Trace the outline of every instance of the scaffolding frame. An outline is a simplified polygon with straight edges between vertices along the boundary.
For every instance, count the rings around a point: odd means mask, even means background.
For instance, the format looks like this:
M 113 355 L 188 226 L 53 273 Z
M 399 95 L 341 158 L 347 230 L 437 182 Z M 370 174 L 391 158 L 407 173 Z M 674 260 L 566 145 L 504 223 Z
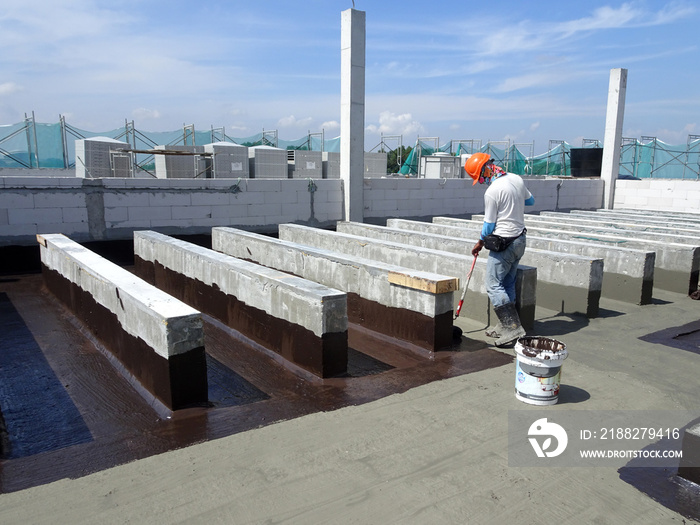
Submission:
M 450 140 L 450 154 L 456 155 L 459 150 L 459 146 L 464 144 L 468 144 L 467 153 L 472 154 L 481 150 L 482 144 L 482 139 L 461 139 L 459 140 Z
M 17 157 L 11 153 L 7 151 L 0 147 L 0 155 L 7 157 L 16 162 L 22 166 L 26 168 L 32 168 L 31 162 L 27 163 Z M 27 133 L 27 125 L 26 120 L 23 127 L 16 130 L 9 135 L 0 139 L 0 144 L 7 141 L 24 132 Z M 29 141 L 28 143 L 28 152 L 30 151 Z M 31 158 L 28 154 L 28 160 Z
M 384 148 L 385 146 L 388 148 L 388 152 L 397 151 L 397 163 L 400 167 L 403 163 L 403 135 L 384 135 L 382 132 L 380 135 L 380 143 L 374 147 L 369 150 L 370 153 L 375 151 L 375 149 L 380 148 L 379 153 L 385 152 Z M 397 144 L 396 148 L 392 148 L 385 142 L 388 140 L 395 140 Z
M 566 144 L 566 142 L 562 140 L 549 140 L 548 150 L 547 163 L 546 171 L 549 176 L 550 172 L 550 160 L 558 155 L 552 155 L 551 151 L 557 147 L 557 146 Z M 566 149 L 562 147 L 559 154 L 560 158 L 558 165 L 563 168 L 563 173 L 559 173 L 558 176 L 566 176 L 571 174 L 566 172 L 566 166 L 570 164 L 567 160 L 569 153 Z
M 535 144 L 534 140 L 529 143 L 513 143 L 511 148 L 516 148 L 517 150 L 522 152 L 521 147 L 529 147 L 529 155 L 525 155 L 526 161 L 526 166 L 525 170 L 529 173 L 532 174 L 533 167 L 534 151 Z
M 598 139 L 584 139 L 586 138 L 582 139 L 582 148 L 601 148 L 602 144 L 600 140 Z
M 263 128 L 261 141 L 261 145 L 269 146 L 277 148 L 278 146 L 278 130 L 267 130 L 267 131 Z
M 54 140 L 55 135 L 45 135 L 33 112 L 25 114 L 23 121 L 12 126 L 5 136 L 0 135 L 0 160 L 7 160 L 6 166 L 33 169 L 47 165 L 68 169 L 75 166 L 75 160 L 71 162 L 70 146 L 73 139 L 85 139 L 96 134 L 79 130 L 71 126 L 63 115 L 59 115 L 60 133 L 56 133 L 62 144 L 46 143 L 47 140 Z M 644 177 L 700 180 L 700 135 L 688 135 L 687 144 L 670 148 L 655 137 L 643 136 L 640 143 L 637 139 L 623 138 L 620 171 L 638 177 L 643 172 Z M 108 133 L 111 138 L 124 141 L 134 148 L 147 149 L 156 146 L 154 140 L 137 129 L 134 122 L 125 119 L 123 129 Z M 546 173 L 551 174 L 552 164 L 558 164 L 556 175 L 568 175 L 567 147 L 557 154 L 550 152 L 555 146 L 566 143 L 562 141 L 549 140 Z M 459 147 L 472 152 L 483 149 L 480 139 L 450 140 L 444 151 L 454 155 Z M 196 144 L 195 125 L 183 125 L 182 132 L 178 138 L 169 141 L 165 146 Z M 493 154 L 492 146 L 506 143 L 504 163 L 508 163 L 513 155 L 512 146 L 522 149 L 525 145 L 534 153 L 534 143 L 514 143 L 502 141 L 488 141 L 486 148 Z M 435 151 L 441 151 L 438 137 L 419 137 L 416 141 L 418 166 L 426 148 L 431 144 Z M 279 147 L 278 130 L 263 130 L 261 139 L 249 137 L 260 144 Z M 382 135 L 380 144 L 370 151 L 383 147 L 393 150 L 387 142 L 398 141 L 401 152 L 400 164 L 403 163 L 403 137 L 399 135 Z M 243 141 L 227 137 L 225 127 L 215 128 L 211 126 L 211 142 L 228 141 L 235 144 Z M 146 166 L 155 159 L 152 154 L 144 158 L 140 154 L 133 168 L 155 176 Z M 321 150 L 326 151 L 325 132 L 315 133 L 309 132 L 305 140 L 311 150 L 313 137 L 321 136 Z M 596 139 L 582 139 L 582 147 L 600 147 L 600 141 Z M 534 155 L 525 155 L 528 167 L 535 165 Z M 50 162 L 42 156 L 42 150 L 53 157 Z M 646 167 L 652 158 L 651 172 L 647 174 Z M 658 161 L 663 161 L 659 166 L 653 165 Z M 665 157 L 660 157 L 662 150 Z M 200 136 L 199 141 L 206 140 Z

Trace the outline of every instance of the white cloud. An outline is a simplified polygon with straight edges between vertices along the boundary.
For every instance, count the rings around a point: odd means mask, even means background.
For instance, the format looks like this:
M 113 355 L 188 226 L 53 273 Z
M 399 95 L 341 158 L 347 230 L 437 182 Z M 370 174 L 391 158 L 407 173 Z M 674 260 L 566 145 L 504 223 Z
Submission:
M 679 130 L 672 130 L 663 128 L 661 129 L 657 129 L 653 134 L 645 133 L 643 135 L 648 135 L 655 136 L 657 139 L 669 144 L 675 145 L 686 144 L 688 139 L 688 135 L 697 135 L 700 130 L 697 123 L 689 123 Z
M 367 132 L 377 134 L 395 134 L 408 135 L 415 134 L 423 130 L 423 126 L 418 121 L 414 120 L 410 113 L 405 113 L 398 115 L 389 111 L 382 111 L 379 116 L 379 125 L 371 124 L 365 127 Z
M 321 129 L 326 130 L 336 130 L 340 129 L 340 123 L 334 120 L 332 121 L 326 121 L 321 124 Z
M 5 95 L 11 94 L 17 92 L 21 90 L 20 86 L 12 82 L 8 82 L 0 84 L 0 96 Z
M 536 131 L 540 126 L 540 122 L 538 121 L 533 123 L 530 126 L 530 130 L 532 131 Z
M 505 78 L 499 85 L 495 87 L 494 91 L 500 93 L 505 93 L 523 89 L 531 88 L 541 86 L 550 86 L 559 83 L 563 81 L 563 76 L 539 72 L 537 73 L 523 75 L 515 77 Z
M 132 111 L 132 115 L 135 119 L 142 120 L 151 120 L 158 119 L 162 116 L 159 111 L 154 109 L 138 108 Z
M 668 24 L 688 16 L 696 12 L 695 8 L 682 2 L 673 2 L 666 5 L 656 12 L 651 12 L 635 2 L 623 3 L 619 8 L 604 6 L 594 10 L 592 16 L 569 21 L 558 25 L 554 29 L 565 35 L 572 35 L 579 32 L 630 27 L 644 27 Z
M 290 116 L 279 119 L 277 125 L 282 128 L 296 127 L 299 128 L 308 128 L 313 122 L 313 118 L 309 117 L 301 119 L 297 119 L 294 115 L 290 115 Z

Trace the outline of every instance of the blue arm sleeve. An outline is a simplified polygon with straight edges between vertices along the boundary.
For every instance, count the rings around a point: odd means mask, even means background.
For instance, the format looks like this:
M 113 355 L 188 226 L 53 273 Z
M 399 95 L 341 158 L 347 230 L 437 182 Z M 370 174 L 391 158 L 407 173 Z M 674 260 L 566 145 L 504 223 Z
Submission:
M 529 198 L 524 201 L 526 202 L 524 202 L 526 206 L 531 206 L 535 204 L 535 201 L 534 196 L 530 196 Z
M 485 236 L 490 235 L 494 230 L 496 225 L 495 221 L 494 223 L 484 222 L 483 225 L 481 235 L 481 239 L 483 240 Z

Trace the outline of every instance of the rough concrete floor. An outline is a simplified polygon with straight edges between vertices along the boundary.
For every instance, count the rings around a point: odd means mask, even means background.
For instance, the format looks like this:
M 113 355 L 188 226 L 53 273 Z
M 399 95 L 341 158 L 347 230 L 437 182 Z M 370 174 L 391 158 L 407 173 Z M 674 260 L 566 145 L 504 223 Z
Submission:
M 164 452 L 72 479 L 63 479 L 0 495 L 0 523 L 30 523 L 494 523 L 689 523 L 700 518 L 700 487 L 676 479 L 674 469 L 509 467 L 508 460 L 508 411 L 543 410 L 515 400 L 513 350 L 501 350 L 505 362 L 491 368 L 465 365 L 451 374 L 413 367 L 412 375 L 428 374 L 430 382 L 358 405 L 350 399 L 345 407 L 323 406 L 324 388 L 312 392 L 318 403 L 312 410 L 299 409 L 295 418 L 226 436 L 224 431 L 188 438 L 194 445 L 167 451 L 173 435 L 125 436 L 126 447 L 155 440 Z M 641 307 L 602 299 L 600 318 L 569 317 L 538 308 L 535 333 L 565 341 L 570 354 L 564 365 L 559 404 L 545 408 L 551 411 L 604 410 L 688 410 L 698 414 L 700 351 L 696 338 L 673 339 L 679 328 L 700 320 L 700 303 L 682 295 L 657 291 L 653 305 Z M 461 318 L 457 322 L 471 342 L 465 356 L 483 351 L 484 327 Z M 221 428 L 223 417 L 211 419 L 211 428 Z M 288 379 L 290 389 L 299 388 L 295 379 Z M 243 417 L 256 418 L 255 411 L 248 410 Z M 12 460 L 0 464 L 5 471 Z M 89 456 L 75 460 L 90 462 Z

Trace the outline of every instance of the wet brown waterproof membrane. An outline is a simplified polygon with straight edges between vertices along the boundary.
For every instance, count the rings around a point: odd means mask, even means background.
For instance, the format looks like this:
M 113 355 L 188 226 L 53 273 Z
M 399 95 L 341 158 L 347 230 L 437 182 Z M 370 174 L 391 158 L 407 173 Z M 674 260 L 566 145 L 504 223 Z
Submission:
M 293 371 L 275 355 L 205 314 L 205 343 L 208 365 L 209 404 L 166 413 L 161 411 L 125 378 L 108 357 L 100 342 L 91 334 L 83 320 L 72 314 L 44 287 L 41 275 L 22 275 L 0 279 L 0 293 L 4 292 L 26 326 L 23 337 L 33 339 L 55 375 L 55 384 L 66 393 L 61 400 L 41 405 L 55 414 L 77 412 L 79 420 L 74 424 L 80 438 L 58 443 L 49 443 L 40 453 L 0 459 L 0 492 L 11 492 L 69 477 L 75 478 L 138 459 L 313 413 L 362 404 L 430 382 L 512 363 L 514 357 L 488 348 L 485 343 L 464 338 L 453 347 L 427 358 L 407 349 L 404 343 L 353 324 L 348 329 L 348 371 L 344 376 L 322 379 Z M 6 391 L 0 401 L 0 412 L 10 406 L 18 392 Z M 17 381 L 17 388 L 33 389 L 32 381 Z M 44 440 L 54 439 L 59 433 L 46 429 Z M 12 428 L 7 428 L 5 436 L 18 441 Z M 221 396 L 238 400 L 234 403 L 222 402 Z M 14 349 L 2 346 L 3 353 Z
M 409 347 L 421 353 L 429 355 L 433 352 L 448 348 L 452 345 L 453 310 L 432 317 L 406 309 L 387 306 L 364 298 L 355 293 L 347 292 L 347 313 L 349 322 L 357 324 L 363 327 L 402 341 L 407 342 Z M 242 259 L 255 264 L 260 264 L 257 260 L 250 259 Z M 301 274 L 289 273 L 293 275 L 304 278 Z
M 407 309 L 389 307 L 375 302 L 367 300 L 354 293 L 348 293 L 348 317 L 349 321 L 364 327 L 407 342 L 428 352 L 437 351 L 448 348 L 452 345 L 453 310 L 438 315 L 433 318 Z
M 160 263 L 147 261 L 135 255 L 135 273 L 144 280 L 194 308 L 219 320 L 228 326 L 238 330 L 259 344 L 276 352 L 290 362 L 307 370 L 320 377 L 330 377 L 345 373 L 347 368 L 347 332 L 337 333 L 327 333 L 320 337 L 304 327 L 270 315 L 263 311 L 246 304 L 235 297 L 222 292 L 216 285 L 211 286 L 165 267 Z
M 91 332 L 146 389 L 169 408 L 174 410 L 193 405 L 207 403 L 207 392 L 205 351 L 203 347 L 195 348 L 167 359 L 161 356 L 143 340 L 126 332 L 120 323 L 116 315 L 94 300 L 93 296 L 57 272 L 42 265 L 42 271 L 47 288 L 77 316 L 88 328 Z

